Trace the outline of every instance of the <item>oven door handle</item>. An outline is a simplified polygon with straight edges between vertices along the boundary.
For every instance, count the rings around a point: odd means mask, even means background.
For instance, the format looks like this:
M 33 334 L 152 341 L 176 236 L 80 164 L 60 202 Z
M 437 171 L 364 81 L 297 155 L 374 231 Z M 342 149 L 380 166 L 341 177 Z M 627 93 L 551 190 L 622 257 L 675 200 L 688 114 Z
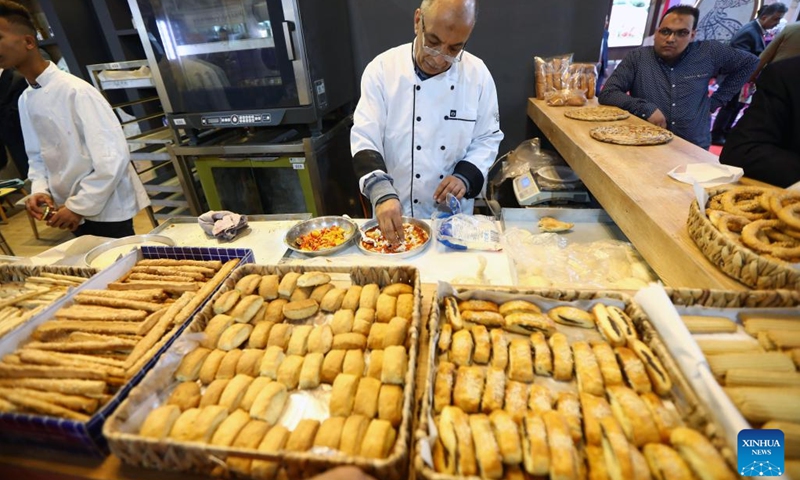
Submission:
M 288 58 L 291 61 L 295 61 L 296 57 L 294 47 L 293 36 L 292 36 L 295 29 L 294 22 L 284 21 L 282 25 Z

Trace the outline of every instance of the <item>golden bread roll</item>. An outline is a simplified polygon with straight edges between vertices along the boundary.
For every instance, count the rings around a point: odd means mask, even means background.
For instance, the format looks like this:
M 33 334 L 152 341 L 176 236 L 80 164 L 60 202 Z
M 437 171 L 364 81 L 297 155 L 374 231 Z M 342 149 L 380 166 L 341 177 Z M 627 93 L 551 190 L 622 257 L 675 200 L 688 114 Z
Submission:
M 530 341 L 533 348 L 535 361 L 534 362 L 534 368 L 536 375 L 547 376 L 552 376 L 553 372 L 553 362 L 551 350 L 543 332 L 537 332 L 530 335 Z
M 344 298 L 343 299 L 341 306 L 342 309 L 346 309 L 354 311 L 354 312 L 358 310 L 360 305 L 360 298 L 363 286 L 357 285 L 353 285 L 348 288 Z
M 207 385 L 211 383 L 216 377 L 217 372 L 223 359 L 229 353 L 223 350 L 213 349 L 209 354 L 204 361 L 198 374 L 198 377 L 202 384 Z
M 292 320 L 302 320 L 310 317 L 316 314 L 319 310 L 319 306 L 316 301 L 309 298 L 303 300 L 291 301 L 283 306 L 283 314 L 285 318 Z
M 465 327 L 473 325 L 482 325 L 489 328 L 502 328 L 506 324 L 504 317 L 500 314 L 496 312 L 484 311 L 467 310 L 460 313 L 460 317 Z
M 266 321 L 261 321 L 255 325 L 249 337 L 247 346 L 250 348 L 265 349 L 267 345 L 268 340 L 271 329 L 274 325 L 274 323 Z
M 403 388 L 397 385 L 391 385 L 385 384 L 381 386 L 378 404 L 378 418 L 389 421 L 394 427 L 398 427 L 402 420 L 404 400 L 404 395 Z
M 438 353 L 446 356 L 451 348 L 453 331 L 451 324 L 445 324 L 441 325 L 438 339 L 437 344 Z
M 380 294 L 380 289 L 378 285 L 373 283 L 374 284 L 368 284 L 363 286 L 360 297 L 359 304 L 359 308 L 376 309 L 377 303 L 378 298 Z
M 278 370 L 285 357 L 283 350 L 277 346 L 269 346 L 266 350 L 259 368 L 259 374 L 273 380 L 277 380 Z
M 384 349 L 382 374 L 381 379 L 382 383 L 388 384 L 403 385 L 405 382 L 405 378 L 408 367 L 408 357 L 407 352 L 404 346 L 390 346 Z
M 346 294 L 347 290 L 343 288 L 334 288 L 326 293 L 320 305 L 321 310 L 328 312 L 334 312 L 340 309 L 343 301 Z
M 653 389 L 658 395 L 665 396 L 669 393 L 672 387 L 672 381 L 668 373 L 658 357 L 650 350 L 650 348 L 638 339 L 631 339 L 631 346 L 634 352 L 641 361 L 644 367 Z
M 232 316 L 221 314 L 216 315 L 208 322 L 204 331 L 205 336 L 200 343 L 201 347 L 212 349 L 216 347 L 223 332 L 235 322 Z
M 577 379 L 578 389 L 581 393 L 585 392 L 593 395 L 604 396 L 605 390 L 602 375 L 594 353 L 588 342 L 582 341 L 571 344 L 573 354 L 575 374 Z
M 506 386 L 504 400 L 504 410 L 510 414 L 515 421 L 521 422 L 527 411 L 529 386 L 523 383 L 510 380 L 506 382 Z
M 241 323 L 249 323 L 264 304 L 264 299 L 258 295 L 247 295 L 239 300 L 235 307 L 229 312 L 229 315 L 234 318 L 235 321 Z
M 150 412 L 140 428 L 139 435 L 146 437 L 159 439 L 166 438 L 171 431 L 177 419 L 182 415 L 181 410 L 177 405 L 168 404 L 156 408 Z M 193 408 L 186 410 L 199 411 L 199 409 Z
M 354 310 L 340 309 L 335 312 L 330 324 L 330 327 L 334 335 L 344 333 L 352 332 L 354 321 Z
M 236 367 L 243 351 L 239 349 L 235 349 L 227 352 L 220 363 L 215 376 L 216 379 L 230 379 L 234 377 L 236 373 Z
M 328 417 L 320 426 L 314 439 L 313 446 L 318 447 L 325 447 L 336 450 L 339 446 L 345 424 L 346 418 L 344 417 Z
M 291 338 L 293 327 L 292 325 L 283 323 L 277 323 L 271 328 L 267 343 L 267 347 L 277 346 L 282 350 L 286 349 Z
M 494 368 L 505 370 L 508 364 L 508 341 L 502 329 L 493 329 L 489 331 L 491 342 L 491 358 L 490 365 Z
M 335 288 L 334 284 L 328 283 L 314 287 L 309 297 L 318 303 L 321 303 L 325 295 L 331 290 Z
M 361 415 L 351 415 L 345 421 L 341 436 L 339 450 L 347 455 L 359 455 L 363 440 L 370 423 L 370 420 Z
M 612 386 L 607 388 L 607 394 L 614 418 L 618 421 L 630 443 L 639 448 L 647 443 L 657 443 L 660 439 L 659 433 L 655 423 L 643 400 L 631 389 L 619 386 Z
M 476 451 L 477 462 L 481 478 L 500 479 L 503 477 L 503 461 L 498 444 L 493 432 L 491 423 L 488 416 L 483 414 L 469 415 L 469 424 L 473 439 L 473 444 L 477 446 Z
M 267 377 L 256 376 L 248 387 L 239 405 L 239 408 L 248 412 L 251 409 L 254 402 L 260 392 L 265 386 L 273 381 L 273 380 Z
M 277 452 L 284 449 L 291 433 L 290 431 L 281 425 L 276 425 L 269 430 L 258 445 L 258 452 Z M 250 469 L 250 475 L 254 478 L 258 478 L 271 479 L 276 478 L 276 474 L 280 465 L 279 462 L 272 460 L 266 460 L 254 459 Z
M 662 443 L 668 443 L 672 430 L 683 425 L 681 418 L 674 406 L 671 402 L 664 401 L 653 393 L 644 393 L 639 396 L 645 404 L 657 427 Z
M 437 368 L 434 384 L 433 399 L 434 413 L 440 413 L 444 407 L 450 405 L 452 401 L 452 393 L 455 381 L 456 365 L 450 362 L 440 362 Z M 375 351 L 370 354 L 374 355 Z
M 555 411 L 550 411 L 542 414 L 547 434 L 547 440 L 551 455 L 550 462 L 550 469 L 549 473 L 551 479 L 574 479 L 579 478 L 581 468 L 577 450 L 570 436 L 570 430 L 567 422 L 563 415 Z
M 251 417 L 267 422 L 270 425 L 275 425 L 279 419 L 288 398 L 288 393 L 285 385 L 279 382 L 271 382 L 264 386 L 256 397 L 249 412 Z
M 309 419 L 302 419 L 297 425 L 290 435 L 284 447 L 285 451 L 303 452 L 308 450 L 313 446 L 313 442 L 321 423 L 317 420 Z
M 607 343 L 602 340 L 597 342 L 592 342 L 591 345 L 603 378 L 604 386 L 624 385 L 621 371 L 612 347 Z
M 376 458 L 380 459 L 388 457 L 394 445 L 396 437 L 396 432 L 389 422 L 384 420 L 376 419 L 371 421 L 364 436 L 360 452 L 361 456 L 368 458 Z
M 526 472 L 532 475 L 542 476 L 548 474 L 550 470 L 550 449 L 548 441 L 546 427 L 543 418 L 530 412 L 526 414 L 520 428 L 521 429 L 523 464 Z
M 644 456 L 639 450 L 634 448 L 630 450 L 631 456 L 632 465 L 634 473 L 634 478 L 644 480 L 652 480 L 652 478 L 649 467 L 647 461 Z
M 563 381 L 570 381 L 572 378 L 574 361 L 570 347 L 566 336 L 562 333 L 555 333 L 550 337 L 548 341 L 553 357 L 553 379 Z
M 457 407 L 448 406 L 444 409 L 440 417 L 440 434 L 447 450 L 455 457 L 457 469 L 458 473 L 463 476 L 469 476 L 478 474 L 477 465 L 477 460 L 475 454 L 475 445 L 472 439 L 472 434 L 469 425 L 469 416 L 463 411 Z M 471 367 L 461 367 L 464 368 L 473 368 Z
M 472 357 L 474 349 L 474 340 L 472 334 L 468 329 L 456 331 L 453 335 L 449 357 L 452 362 L 460 366 L 468 366 L 472 364 Z
M 460 366 L 457 371 L 453 394 L 453 404 L 458 407 L 466 413 L 477 413 L 480 409 L 480 405 L 483 394 L 485 375 L 483 368 L 479 367 Z M 386 365 L 386 361 L 384 361 L 384 366 Z
M 355 397 L 353 408 L 353 413 L 361 415 L 371 419 L 377 417 L 378 407 L 378 402 L 380 391 L 382 385 L 381 381 L 373 378 L 365 377 L 360 380 L 358 386 Z
M 595 445 L 587 445 L 584 450 L 586 455 L 588 470 L 588 480 L 611 480 L 607 469 L 602 447 Z
M 443 303 L 444 317 L 446 320 L 452 327 L 454 331 L 458 331 L 464 328 L 464 323 L 458 305 L 458 301 L 453 297 L 445 297 Z
M 601 440 L 601 445 L 604 455 L 605 465 L 610 478 L 614 480 L 621 480 L 630 478 L 634 478 L 633 464 L 630 452 L 633 448 L 628 441 L 622 429 L 616 419 L 611 417 L 600 418 Z
M 309 299 L 313 291 L 313 287 L 301 287 L 297 286 L 289 299 L 290 303 Z
M 502 462 L 507 465 L 516 465 L 522 463 L 523 460 L 522 447 L 518 425 L 508 413 L 502 410 L 495 410 L 488 415 L 491 422 L 492 430 L 502 457 Z M 476 442 L 477 445 L 482 442 Z
M 550 389 L 544 386 L 535 384 L 531 384 L 529 390 L 528 403 L 528 407 L 531 412 L 539 415 L 545 412 L 553 409 L 554 401 L 553 395 L 551 394 Z
M 534 370 L 530 342 L 522 339 L 512 339 L 509 345 L 509 379 L 526 383 L 531 383 L 534 379 Z
M 592 306 L 592 312 L 594 316 L 597 327 L 600 332 L 609 344 L 616 347 L 625 345 L 627 340 L 625 334 L 627 327 L 623 322 L 620 323 L 617 318 L 611 316 L 604 304 L 599 303 Z
M 652 443 L 643 446 L 643 453 L 647 462 L 650 471 L 656 480 L 691 480 L 694 478 L 688 466 L 677 452 L 667 445 Z
M 382 348 L 385 348 L 389 346 L 405 345 L 406 337 L 409 327 L 409 321 L 403 317 L 397 316 L 390 320 L 384 331 Z
M 392 296 L 385 294 L 379 294 L 375 308 L 376 312 L 376 319 L 378 322 L 385 323 L 389 322 L 392 318 L 396 316 L 396 307 L 397 297 Z
M 236 304 L 239 300 L 241 296 L 241 292 L 237 290 L 231 290 L 222 293 L 215 301 L 213 306 L 213 310 L 215 314 L 223 314 L 231 310 Z
M 413 317 L 414 309 L 414 298 L 413 294 L 409 293 L 406 293 L 398 295 L 396 305 L 396 316 L 401 317 L 409 321 L 411 321 Z
M 733 480 L 737 477 L 728 467 L 721 455 L 708 439 L 700 433 L 690 428 L 680 427 L 673 430 L 670 437 L 671 444 L 686 462 L 696 477 L 702 480 Z
M 394 283 L 384 287 L 381 291 L 381 293 L 384 294 L 397 297 L 401 295 L 408 294 L 413 294 L 413 286 L 405 283 Z
M 273 274 L 271 275 L 263 275 L 259 283 L 258 290 L 258 294 L 267 301 L 271 301 L 278 298 L 279 276 Z
M 173 422 L 168 436 L 179 441 L 190 441 L 193 435 L 193 425 L 198 419 L 203 408 L 192 408 L 181 413 Z M 146 435 L 140 431 L 140 435 L 155 437 L 155 434 L 149 434 L 149 428 Z M 160 430 L 156 428 L 152 431 L 160 433 Z M 168 408 L 178 408 L 173 405 Z M 165 419 L 169 420 L 172 415 L 171 415 Z M 156 437 L 160 439 L 164 437 Z
M 302 356 L 306 354 L 307 350 L 307 345 L 308 339 L 314 327 L 311 325 L 298 325 L 293 328 L 293 331 L 286 349 L 286 355 L 298 355 Z
M 177 386 L 172 392 L 166 402 L 167 405 L 174 405 L 179 407 L 181 411 L 187 410 L 198 406 L 201 398 L 201 393 L 200 386 L 194 381 L 189 381 L 178 384 Z
M 249 412 L 241 409 L 237 409 L 229 414 L 219 425 L 210 440 L 211 445 L 224 446 L 230 446 L 234 441 L 237 436 L 244 427 L 250 420 Z
M 380 380 L 382 372 L 383 358 L 384 350 L 371 350 L 369 353 L 369 359 L 368 363 L 366 376 Z
M 184 356 L 174 375 L 175 379 L 180 382 L 193 381 L 197 380 L 201 366 L 211 351 L 210 349 L 201 347 L 190 352 Z
M 365 365 L 364 354 L 362 350 L 348 350 L 345 355 L 342 367 L 342 373 L 353 375 L 359 377 L 364 376 Z
M 263 421 L 259 420 L 250 420 L 242 429 L 236 437 L 231 446 L 234 448 L 256 449 L 266 433 L 270 429 L 270 425 Z M 249 475 L 252 461 L 251 458 L 231 456 L 226 459 L 227 466 L 231 471 L 241 475 Z
M 222 393 L 218 402 L 218 405 L 225 407 L 228 412 L 232 412 L 238 408 L 248 388 L 253 381 L 253 377 L 243 374 L 239 374 L 232 378 L 228 383 Z
M 238 374 L 243 374 L 254 377 L 259 375 L 260 365 L 262 361 L 265 351 L 260 349 L 244 349 L 237 363 L 235 372 Z
M 309 335 L 307 345 L 307 351 L 310 353 L 317 353 L 326 354 L 331 349 L 333 340 L 333 333 L 329 325 L 319 325 L 314 327 Z
M 286 386 L 288 390 L 293 390 L 297 388 L 302 367 L 304 360 L 304 356 L 294 355 L 286 355 L 278 368 L 276 382 L 282 383 Z
M 349 350 L 354 349 L 363 350 L 366 348 L 367 338 L 363 335 L 353 332 L 336 335 L 334 335 L 333 340 L 332 348 L 335 349 Z
M 500 305 L 498 312 L 503 316 L 513 313 L 523 312 L 532 313 L 541 313 L 541 309 L 536 305 L 530 302 L 522 300 L 511 300 Z
M 249 324 L 235 323 L 225 330 L 220 337 L 217 346 L 218 349 L 229 351 L 237 348 L 247 340 L 252 332 L 253 326 Z
M 367 347 L 371 350 L 384 348 L 384 341 L 386 333 L 388 328 L 388 324 L 382 323 L 375 323 L 371 325 L 367 339 Z
M 330 414 L 333 416 L 349 416 L 352 412 L 359 381 L 359 377 L 347 374 L 339 374 L 334 381 L 330 399 Z
M 572 392 L 559 392 L 556 405 L 556 409 L 567 422 L 573 440 L 577 445 L 583 438 L 581 416 L 581 406 L 577 395 Z
M 250 274 L 241 278 L 235 285 L 235 290 L 239 291 L 244 295 L 250 295 L 258 289 L 262 278 L 260 274 Z
M 202 408 L 210 405 L 214 405 L 218 404 L 222 394 L 227 386 L 231 379 L 227 378 L 223 379 L 216 379 L 207 386 L 200 400 L 198 407 Z
M 591 329 L 595 328 L 595 322 L 594 317 L 591 313 L 579 308 L 568 306 L 560 306 L 550 309 L 547 313 L 547 315 L 556 322 L 564 325 Z
M 297 285 L 297 281 L 301 275 L 300 273 L 296 272 L 289 272 L 284 274 L 279 283 L 278 292 L 279 296 L 286 299 L 290 298 L 293 292 Z
M 283 307 L 288 303 L 288 299 L 279 298 L 274 300 L 273 300 L 268 304 L 266 312 L 263 317 L 263 321 L 267 321 L 278 324 L 284 321 L 285 317 L 283 313 Z
M 524 335 L 539 332 L 543 332 L 547 338 L 556 333 L 556 326 L 554 321 L 546 315 L 541 313 L 515 312 L 504 317 L 504 324 L 502 327 L 507 331 Z
M 491 356 L 491 339 L 488 331 L 486 327 L 482 325 L 475 325 L 470 328 L 474 343 L 474 350 L 472 358 L 473 361 L 478 364 L 488 364 Z
M 302 274 L 297 280 L 297 287 L 313 287 L 328 283 L 330 282 L 331 278 L 328 274 L 322 272 L 314 271 L 310 271 Z
M 458 308 L 461 313 L 468 311 L 483 311 L 499 313 L 499 308 L 497 304 L 491 301 L 481 300 L 473 299 L 475 300 L 468 300 L 458 303 Z
M 321 376 L 321 380 L 323 383 L 332 384 L 337 376 L 342 372 L 342 368 L 346 353 L 346 350 L 337 349 L 335 350 L 330 350 L 325 356 L 322 367 Z
M 633 350 L 625 347 L 617 347 L 615 351 L 619 364 L 620 364 L 630 387 L 634 389 L 637 393 L 646 393 L 652 391 L 652 386 L 645 369 L 645 366 Z
M 320 376 L 324 355 L 321 353 L 308 353 L 304 358 L 303 364 L 301 369 L 298 387 L 301 389 L 313 389 L 320 385 Z
M 481 402 L 481 411 L 484 413 L 490 413 L 496 410 L 502 409 L 504 405 L 506 388 L 506 375 L 504 370 L 493 368 L 486 369 L 486 379 Z M 439 365 L 447 364 L 448 362 L 443 362 Z M 453 370 L 456 370 L 453 364 L 448 365 L 453 365 Z M 448 395 L 448 405 L 450 400 Z M 442 411 L 440 407 L 438 411 Z
M 602 438 L 599 421 L 603 418 L 613 416 L 610 406 L 604 396 L 596 396 L 584 392 L 579 395 L 583 418 L 584 438 L 586 444 L 590 445 L 601 446 L 601 440 Z

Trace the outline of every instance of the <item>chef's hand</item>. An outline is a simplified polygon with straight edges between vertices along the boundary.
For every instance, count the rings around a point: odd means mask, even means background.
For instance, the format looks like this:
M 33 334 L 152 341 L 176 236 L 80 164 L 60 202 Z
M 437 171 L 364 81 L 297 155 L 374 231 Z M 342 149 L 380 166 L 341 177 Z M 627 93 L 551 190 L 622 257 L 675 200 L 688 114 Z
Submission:
M 50 195 L 43 193 L 36 193 L 29 196 L 26 201 L 26 208 L 36 220 L 42 220 L 44 212 L 42 207 L 39 205 L 44 204 L 48 205 L 51 209 L 55 209 L 55 203 Z
M 450 193 L 460 200 L 466 193 L 466 186 L 462 180 L 452 175 L 449 175 L 443 179 L 438 186 L 434 194 L 434 200 L 438 203 L 445 203 L 447 199 L 447 194 Z
M 663 128 L 667 128 L 667 122 L 665 117 L 660 109 L 656 109 L 653 113 L 647 120 L 649 122 L 655 125 Z
M 379 227 L 383 235 L 392 246 L 396 246 L 404 241 L 404 236 L 402 222 L 402 208 L 399 199 L 391 198 L 380 203 L 376 207 L 376 216 L 378 220 Z
M 350 466 L 343 467 L 338 467 L 316 476 L 313 477 L 309 480 L 376 480 L 371 476 L 366 474 L 356 467 Z
M 53 214 L 47 222 L 47 225 L 54 228 L 65 229 L 73 231 L 78 227 L 83 217 L 80 215 L 73 212 L 66 207 L 62 207 Z

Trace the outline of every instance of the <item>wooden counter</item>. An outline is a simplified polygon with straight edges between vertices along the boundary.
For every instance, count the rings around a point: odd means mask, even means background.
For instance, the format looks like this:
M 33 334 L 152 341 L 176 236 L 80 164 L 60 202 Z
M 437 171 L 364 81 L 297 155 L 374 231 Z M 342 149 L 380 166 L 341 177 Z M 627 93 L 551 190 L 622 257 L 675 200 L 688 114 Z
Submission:
M 672 179 L 666 174 L 676 166 L 694 163 L 718 163 L 716 156 L 678 137 L 665 145 L 640 147 L 615 145 L 599 142 L 590 137 L 589 129 L 611 122 L 587 122 L 570 119 L 564 116 L 564 111 L 577 107 L 549 107 L 542 100 L 529 99 L 527 112 L 529 116 L 560 153 L 665 284 L 672 287 L 688 287 L 743 290 L 747 287 L 726 275 L 707 260 L 688 234 L 687 221 L 690 204 L 695 197 L 691 186 Z M 643 120 L 632 117 L 619 123 L 648 123 Z

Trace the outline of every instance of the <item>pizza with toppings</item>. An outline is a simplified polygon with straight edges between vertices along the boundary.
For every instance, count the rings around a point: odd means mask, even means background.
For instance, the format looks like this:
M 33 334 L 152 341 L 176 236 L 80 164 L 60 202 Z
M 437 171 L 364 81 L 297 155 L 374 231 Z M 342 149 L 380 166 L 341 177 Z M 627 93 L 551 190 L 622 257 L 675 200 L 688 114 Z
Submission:
M 317 251 L 324 250 L 338 246 L 345 242 L 346 238 L 346 233 L 344 229 L 335 225 L 333 226 L 314 230 L 297 238 L 295 243 L 300 250 L 307 251 Z
M 361 241 L 361 246 L 365 249 L 375 253 L 390 254 L 401 253 L 410 251 L 425 245 L 429 238 L 428 233 L 419 226 L 408 223 L 403 223 L 403 228 L 405 240 L 401 244 L 396 247 L 392 247 L 390 243 L 386 240 L 378 226 L 373 227 L 365 231 Z

